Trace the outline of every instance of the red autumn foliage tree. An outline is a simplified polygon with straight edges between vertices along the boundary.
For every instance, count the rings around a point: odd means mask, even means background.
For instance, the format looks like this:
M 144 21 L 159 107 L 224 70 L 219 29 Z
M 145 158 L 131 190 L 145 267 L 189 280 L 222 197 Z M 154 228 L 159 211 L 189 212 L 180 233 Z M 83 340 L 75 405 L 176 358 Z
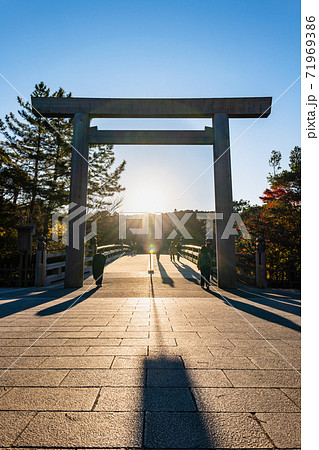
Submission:
M 249 242 L 237 237 L 236 243 L 237 251 L 244 254 L 254 254 L 256 239 L 259 235 L 265 237 L 266 247 L 267 263 L 270 280 L 278 284 L 287 285 L 295 285 L 292 283 L 300 280 L 300 266 L 301 262 L 300 253 L 300 249 L 301 231 L 300 233 L 301 219 L 300 184 L 296 183 L 298 176 L 293 170 L 289 171 L 285 170 L 277 175 L 271 177 L 271 187 L 266 189 L 260 198 L 263 202 L 263 206 L 249 206 L 244 208 L 241 212 L 241 216 L 252 238 Z M 280 178 L 283 182 L 283 185 L 279 185 Z M 300 172 L 300 165 L 296 168 Z M 296 148 L 292 152 L 296 153 Z

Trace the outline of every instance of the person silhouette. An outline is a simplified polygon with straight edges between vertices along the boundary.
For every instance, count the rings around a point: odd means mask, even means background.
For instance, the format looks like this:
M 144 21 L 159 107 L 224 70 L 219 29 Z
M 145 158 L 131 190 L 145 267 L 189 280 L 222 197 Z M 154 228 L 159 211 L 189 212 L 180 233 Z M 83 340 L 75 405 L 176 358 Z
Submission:
M 161 246 L 162 247 L 161 241 L 160 241 L 156 243 L 156 253 L 155 251 L 156 255 L 157 261 L 158 263 L 160 259 Z
M 171 261 L 175 262 L 175 259 L 176 249 L 175 245 L 173 241 L 172 240 L 169 247 L 170 259 Z
M 203 288 L 206 283 L 206 288 L 209 289 L 210 281 L 210 276 L 212 268 L 212 261 L 211 256 L 207 247 L 207 246 L 203 245 L 200 250 L 198 257 L 198 261 L 197 265 L 201 273 L 201 288 L 202 286 Z
M 106 260 L 106 257 L 101 253 L 97 253 L 93 256 L 92 265 L 93 277 L 96 283 L 97 287 L 101 287 L 102 285 L 104 268 Z
M 179 262 L 181 254 L 182 246 L 182 245 L 181 241 L 178 241 L 177 245 L 176 243 L 176 247 L 177 261 Z

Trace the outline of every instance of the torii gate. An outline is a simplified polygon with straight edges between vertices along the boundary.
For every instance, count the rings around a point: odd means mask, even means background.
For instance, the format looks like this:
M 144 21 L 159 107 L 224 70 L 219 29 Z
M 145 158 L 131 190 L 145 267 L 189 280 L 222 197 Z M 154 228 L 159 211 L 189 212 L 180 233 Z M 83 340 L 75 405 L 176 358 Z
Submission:
M 130 144 L 213 145 L 214 152 L 214 169 L 215 211 L 223 214 L 223 219 L 216 221 L 217 270 L 218 286 L 222 288 L 236 288 L 236 264 L 234 235 L 226 239 L 220 239 L 233 210 L 229 129 L 229 118 L 265 118 L 270 114 L 272 97 L 230 98 L 152 99 L 92 98 L 68 98 L 32 97 L 32 103 L 36 113 L 46 117 L 72 117 L 74 122 L 71 174 L 70 203 L 77 205 L 70 211 L 68 232 L 69 242 L 67 249 L 64 286 L 70 288 L 78 288 L 83 286 L 84 263 L 84 254 L 85 220 L 78 228 L 79 249 L 73 248 L 74 236 L 73 225 L 75 221 L 79 222 L 79 213 L 72 219 L 72 212 L 81 206 L 84 216 L 87 199 L 88 167 L 89 145 L 96 144 Z M 134 131 L 121 130 L 113 131 L 101 131 L 94 127 L 90 127 L 90 118 L 212 118 L 213 128 L 205 127 L 205 131 L 144 131 L 140 130 Z

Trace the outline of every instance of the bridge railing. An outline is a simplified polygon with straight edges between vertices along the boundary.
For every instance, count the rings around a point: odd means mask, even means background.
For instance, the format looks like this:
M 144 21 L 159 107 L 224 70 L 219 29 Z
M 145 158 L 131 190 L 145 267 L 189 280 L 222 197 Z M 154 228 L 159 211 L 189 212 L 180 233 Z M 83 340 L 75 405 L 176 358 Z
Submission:
M 59 252 L 61 253 L 46 254 L 46 270 L 45 285 L 51 284 L 51 283 L 63 280 L 65 275 L 65 264 L 66 252 Z M 100 246 L 96 247 L 98 252 L 102 252 L 106 257 L 106 262 L 110 262 L 110 261 L 118 256 L 123 253 L 127 253 L 130 249 L 129 245 L 123 244 L 107 244 L 109 245 Z M 91 274 L 92 268 L 92 262 L 94 254 L 94 250 L 90 249 L 86 249 L 85 259 L 84 276 Z
M 244 254 L 236 253 L 236 261 L 237 277 L 239 281 L 246 283 L 255 285 L 256 281 L 256 274 L 255 255 Z M 198 260 L 198 255 L 201 247 L 194 245 L 182 245 L 182 255 L 187 259 L 196 264 Z M 213 277 L 217 279 L 217 271 L 216 258 L 217 257 L 213 256 Z
M 184 257 L 194 263 L 197 264 L 198 259 L 198 255 L 201 248 L 200 246 L 192 245 L 182 245 L 181 252 Z
M 57 253 L 47 254 L 46 259 L 46 271 L 45 284 L 47 285 L 59 281 L 63 280 L 65 275 L 65 266 L 66 252 L 59 252 Z M 93 257 L 93 253 L 91 249 L 87 249 L 85 259 L 84 275 L 85 275 L 91 272 L 91 265 Z
M 255 285 L 256 283 L 256 255 L 246 254 L 236 253 L 236 260 L 237 280 L 248 284 Z
M 197 264 L 198 259 L 198 255 L 201 248 L 201 246 L 193 245 L 182 245 L 182 249 L 181 251 L 183 256 L 187 259 L 196 264 Z M 217 273 L 216 261 L 216 257 L 214 255 L 213 257 L 212 263 L 213 267 L 212 270 L 214 278 L 216 277 Z

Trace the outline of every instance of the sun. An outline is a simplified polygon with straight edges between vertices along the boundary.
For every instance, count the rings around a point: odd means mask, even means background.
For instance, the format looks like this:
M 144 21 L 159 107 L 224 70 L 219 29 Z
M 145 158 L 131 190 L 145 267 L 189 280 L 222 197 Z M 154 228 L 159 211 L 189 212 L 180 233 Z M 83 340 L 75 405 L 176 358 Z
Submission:
M 130 189 L 130 192 L 126 192 L 125 204 L 124 206 L 128 211 L 146 213 L 152 213 L 163 212 L 167 210 L 168 198 L 166 194 L 166 191 L 163 186 L 156 185 L 149 180 L 143 180 L 143 183 L 141 183 L 133 189 Z

